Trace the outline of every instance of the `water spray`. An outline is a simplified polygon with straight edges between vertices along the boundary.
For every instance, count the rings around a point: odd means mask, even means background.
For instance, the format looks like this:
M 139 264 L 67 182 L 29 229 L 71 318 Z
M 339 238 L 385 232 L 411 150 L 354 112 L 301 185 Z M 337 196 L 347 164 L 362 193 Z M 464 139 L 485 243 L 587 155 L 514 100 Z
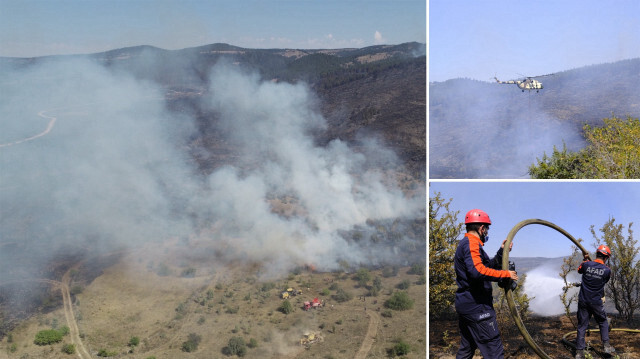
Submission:
M 536 343 L 528 332 L 516 307 L 512 291 L 516 288 L 511 285 L 504 285 L 503 287 L 511 315 L 520 332 L 527 343 L 540 358 L 547 359 L 552 359 Z M 583 255 L 588 255 L 588 251 L 572 236 L 566 231 L 560 227 L 550 222 L 539 219 L 528 219 L 520 222 L 511 229 L 504 244 L 505 248 L 509 248 L 517 232 L 524 227 L 531 224 L 537 224 L 546 226 L 556 230 L 562 234 L 570 240 L 582 251 Z M 503 252 L 502 265 L 502 270 L 511 270 L 516 267 L 509 260 L 509 250 Z M 566 339 L 570 335 L 578 332 L 575 331 L 566 334 L 562 339 L 563 343 L 567 344 L 575 349 L 575 345 Z M 611 331 L 622 331 L 640 333 L 640 330 L 617 328 Z M 569 283 L 568 286 L 580 286 L 580 283 Z M 599 329 L 593 329 L 587 331 L 599 332 Z M 601 355 L 597 350 L 596 354 Z

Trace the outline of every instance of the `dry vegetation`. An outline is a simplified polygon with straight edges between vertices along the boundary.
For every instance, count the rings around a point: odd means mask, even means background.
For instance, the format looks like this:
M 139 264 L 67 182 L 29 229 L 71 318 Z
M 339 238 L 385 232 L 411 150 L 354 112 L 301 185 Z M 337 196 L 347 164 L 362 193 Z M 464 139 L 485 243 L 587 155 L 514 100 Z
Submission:
M 426 287 L 421 276 L 407 273 L 411 268 L 386 268 L 371 270 L 370 287 L 374 278 L 381 278 L 382 288 L 376 296 L 367 296 L 369 289 L 359 285 L 352 272 L 320 273 L 301 268 L 280 278 L 259 278 L 265 270 L 261 265 L 231 264 L 215 266 L 206 263 L 173 261 L 160 254 L 175 253 L 177 242 L 131 251 L 89 284 L 72 280 L 71 287 L 76 289 L 73 306 L 83 344 L 95 358 L 101 350 L 120 358 L 225 358 L 224 349 L 232 337 L 242 337 L 247 344 L 253 340 L 254 348 L 248 347 L 245 358 L 355 358 L 358 354 L 363 358 L 381 358 L 389 356 L 389 350 L 401 339 L 412 347 L 407 358 L 424 358 L 426 354 Z M 9 358 L 69 358 L 74 356 L 62 352 L 63 345 L 71 342 L 67 335 L 60 343 L 44 346 L 35 345 L 33 341 L 37 331 L 67 325 L 62 306 L 52 311 L 39 314 L 24 322 L 0 343 L 0 356 L 5 355 Z M 411 284 L 406 290 L 415 303 L 411 310 L 396 311 L 385 308 L 384 304 L 403 282 Z M 281 290 L 288 287 L 301 289 L 303 294 L 289 299 L 295 310 L 287 315 L 277 310 L 282 303 Z M 192 333 L 202 337 L 196 351 L 185 352 L 182 347 Z M 308 346 L 300 346 L 300 339 L 308 332 L 318 333 L 323 340 Z M 304 312 L 303 303 L 316 297 L 325 300 L 325 307 Z M 341 302 L 334 299 L 338 287 L 353 295 L 349 301 Z M 86 266 L 77 268 L 76 278 L 81 278 Z M 133 337 L 139 338 L 139 345 L 128 345 Z M 369 329 L 374 340 L 366 340 Z M 52 289 L 52 296 L 60 294 Z M 148 258 L 166 258 L 154 261 Z
M 529 333 L 541 349 L 547 353 L 551 358 L 564 359 L 573 359 L 574 355 L 571 349 L 566 347 L 562 342 L 563 336 L 576 330 L 576 314 L 572 313 L 573 322 L 563 315 L 550 317 L 534 316 L 527 320 L 525 324 Z M 459 347 L 460 337 L 457 318 L 453 317 L 445 319 L 431 319 L 429 331 L 429 357 L 436 359 L 453 359 Z M 511 319 L 507 318 L 504 321 L 507 325 L 500 325 L 500 329 L 505 351 L 505 358 L 530 359 L 540 358 L 527 344 Z M 640 351 L 640 333 L 613 331 L 609 334 L 611 343 L 616 349 L 620 359 L 628 359 L 637 358 Z M 587 343 L 600 351 L 602 346 L 599 333 L 593 332 L 586 336 Z M 614 321 L 613 328 L 628 328 L 633 329 L 638 328 L 638 320 L 628 324 L 623 321 Z M 598 328 L 593 318 L 589 329 Z M 575 333 L 566 338 L 571 341 L 575 341 Z

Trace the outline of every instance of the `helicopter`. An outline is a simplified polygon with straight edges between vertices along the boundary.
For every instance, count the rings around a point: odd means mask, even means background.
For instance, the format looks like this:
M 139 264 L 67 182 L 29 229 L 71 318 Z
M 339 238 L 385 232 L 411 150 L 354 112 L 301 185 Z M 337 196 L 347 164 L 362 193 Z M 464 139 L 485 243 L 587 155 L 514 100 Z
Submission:
M 533 76 L 527 76 L 520 80 L 501 81 L 496 77 L 494 77 L 498 84 L 516 84 L 523 92 L 526 90 L 536 90 L 537 93 L 539 90 L 543 89 L 543 83 L 535 79 L 536 78 L 544 77 L 554 75 L 552 74 L 545 74 L 547 75 Z

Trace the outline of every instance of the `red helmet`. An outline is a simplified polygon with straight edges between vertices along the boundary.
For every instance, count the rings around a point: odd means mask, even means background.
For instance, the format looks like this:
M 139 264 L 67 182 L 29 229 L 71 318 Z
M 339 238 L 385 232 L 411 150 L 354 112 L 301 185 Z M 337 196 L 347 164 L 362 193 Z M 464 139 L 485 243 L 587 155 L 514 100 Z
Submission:
M 597 252 L 598 252 L 606 256 L 607 257 L 611 256 L 611 251 L 609 247 L 605 245 L 601 245 L 597 248 Z
M 467 213 L 465 217 L 465 224 L 478 223 L 487 224 L 491 224 L 491 221 L 487 213 L 481 210 L 477 209 L 473 209 L 468 212 Z

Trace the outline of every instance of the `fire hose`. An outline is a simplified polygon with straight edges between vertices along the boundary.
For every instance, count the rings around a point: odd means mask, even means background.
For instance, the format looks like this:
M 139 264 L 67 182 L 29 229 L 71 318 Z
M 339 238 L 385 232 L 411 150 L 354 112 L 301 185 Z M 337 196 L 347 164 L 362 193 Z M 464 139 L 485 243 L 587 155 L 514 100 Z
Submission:
M 572 331 L 567 333 L 562 337 L 562 343 L 567 346 L 572 347 L 570 348 L 576 349 L 576 344 L 567 339 L 570 335 L 578 334 L 577 333 L 577 331 Z M 615 328 L 611 329 L 610 327 L 609 332 L 614 331 L 629 332 L 636 333 L 640 333 L 640 330 L 633 329 L 619 328 Z M 586 333 L 587 333 L 587 335 L 591 332 L 598 332 L 601 330 L 597 329 L 588 329 Z M 598 351 L 595 352 L 601 357 L 606 357 L 603 354 Z
M 527 330 L 516 307 L 513 295 L 513 286 L 504 286 L 505 295 L 511 315 L 519 330 L 526 342 L 539 357 L 545 359 L 551 359 L 535 342 Z M 520 222 L 512 228 L 507 237 L 505 244 L 505 248 L 509 248 L 517 232 L 524 227 L 531 224 L 537 224 L 546 226 L 556 230 L 562 234 L 570 240 L 582 251 L 583 255 L 589 252 L 572 236 L 562 228 L 550 222 L 539 219 L 528 219 Z M 503 251 L 502 266 L 502 270 L 509 270 L 509 250 Z M 563 343 L 567 343 L 575 349 L 575 344 L 569 342 L 566 338 L 570 335 L 577 332 L 573 331 L 566 334 L 562 339 Z M 623 331 L 640 333 L 640 330 L 616 328 L 611 331 Z M 592 332 L 597 331 L 592 329 Z

